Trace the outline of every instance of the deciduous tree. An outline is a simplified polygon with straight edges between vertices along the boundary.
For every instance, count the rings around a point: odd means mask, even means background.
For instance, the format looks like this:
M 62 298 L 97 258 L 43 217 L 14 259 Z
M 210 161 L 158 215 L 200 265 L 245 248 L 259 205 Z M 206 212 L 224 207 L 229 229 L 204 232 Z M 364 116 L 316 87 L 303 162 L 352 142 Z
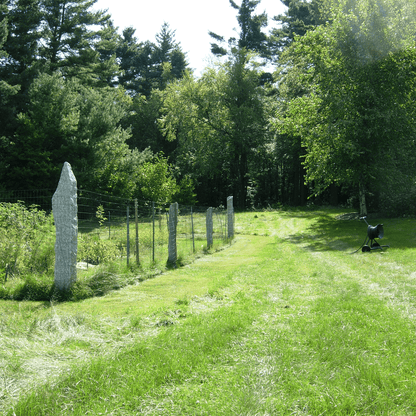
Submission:
M 207 69 L 200 80 L 194 80 L 190 74 L 181 81 L 168 87 L 164 103 L 165 117 L 161 119 L 162 126 L 168 139 L 178 141 L 176 164 L 200 183 L 204 183 L 204 197 L 212 200 L 208 203 L 217 203 L 224 200 L 227 194 L 234 194 L 237 207 L 244 208 L 247 202 L 247 195 L 256 149 L 262 146 L 267 137 L 265 110 L 264 90 L 259 84 L 260 72 L 256 70 L 245 49 L 235 51 L 233 56 L 219 69 Z M 202 203 L 201 191 L 198 196 Z M 211 192 L 217 196 L 212 197 Z
M 146 162 L 141 165 L 138 174 L 138 187 L 142 198 L 150 201 L 154 201 L 160 204 L 165 204 L 173 201 L 173 196 L 179 191 L 179 187 L 176 182 L 175 178 L 173 176 L 167 159 L 161 154 L 154 156 L 153 159 Z
M 305 161 L 308 181 L 313 184 L 317 193 L 321 192 L 333 183 L 355 187 L 360 197 L 361 215 L 366 213 L 366 195 L 385 193 L 391 178 L 395 178 L 395 183 L 409 186 L 413 180 L 414 159 L 412 150 L 416 132 L 412 122 L 414 115 L 414 79 L 415 57 L 413 48 L 406 46 L 411 39 L 412 25 L 408 28 L 399 30 L 400 20 L 394 9 L 388 9 L 394 4 L 388 1 L 375 3 L 362 1 L 344 3 L 344 8 L 339 9 L 331 24 L 308 33 L 294 43 L 291 55 L 298 68 L 302 66 L 302 82 L 312 85 L 311 91 L 290 101 L 287 117 L 281 120 L 281 131 L 300 135 L 307 151 Z M 376 44 L 374 36 L 378 33 L 380 44 Z M 390 38 L 395 36 L 397 41 L 393 42 Z M 403 34 L 408 29 L 408 35 Z

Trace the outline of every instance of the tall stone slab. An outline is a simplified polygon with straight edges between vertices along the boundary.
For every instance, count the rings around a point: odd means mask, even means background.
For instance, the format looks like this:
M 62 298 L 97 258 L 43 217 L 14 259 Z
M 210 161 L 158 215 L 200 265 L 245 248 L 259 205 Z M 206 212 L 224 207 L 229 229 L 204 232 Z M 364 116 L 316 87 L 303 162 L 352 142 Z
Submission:
M 56 288 L 60 290 L 68 290 L 76 280 L 77 274 L 76 268 L 77 256 L 77 240 L 78 228 L 77 205 L 77 182 L 69 163 L 65 162 L 61 172 L 60 181 L 52 199 L 52 206 L 53 214 L 56 230 L 55 257 L 55 265 L 54 278 Z
M 177 257 L 177 246 L 176 242 L 177 236 L 178 211 L 178 203 L 174 203 L 170 205 L 169 214 L 169 220 L 168 227 L 169 231 L 168 250 L 168 263 L 172 265 L 176 265 Z
M 206 216 L 206 229 L 207 243 L 207 247 L 209 248 L 213 246 L 213 208 L 211 207 L 207 209 Z
M 233 200 L 233 196 L 229 196 L 227 199 L 227 212 L 228 232 L 228 239 L 232 239 L 234 236 L 234 215 Z

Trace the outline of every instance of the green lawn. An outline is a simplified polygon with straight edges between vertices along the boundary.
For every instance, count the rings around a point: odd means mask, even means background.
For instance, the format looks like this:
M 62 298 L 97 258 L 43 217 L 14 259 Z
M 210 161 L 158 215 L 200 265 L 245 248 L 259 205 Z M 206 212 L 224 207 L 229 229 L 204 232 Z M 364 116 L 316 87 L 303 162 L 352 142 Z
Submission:
M 416 415 L 416 312 L 415 219 L 377 219 L 371 224 L 384 223 L 386 237 L 379 242 L 392 246 L 384 251 L 356 252 L 366 237 L 366 225 L 344 211 L 326 209 L 236 213 L 236 238 L 230 246 L 198 259 L 192 264 L 98 298 L 60 304 L 0 301 L 0 411 L 7 415 L 347 415 Z

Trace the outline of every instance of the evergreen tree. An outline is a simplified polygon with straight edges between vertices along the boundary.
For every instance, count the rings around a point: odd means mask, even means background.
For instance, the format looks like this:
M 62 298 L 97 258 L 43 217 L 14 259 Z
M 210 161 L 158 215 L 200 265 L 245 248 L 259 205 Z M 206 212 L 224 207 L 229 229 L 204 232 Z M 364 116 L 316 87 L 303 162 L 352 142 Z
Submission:
M 1 75 L 3 79 L 8 78 L 13 84 L 17 84 L 15 77 L 19 81 L 24 80 L 24 72 L 28 70 L 37 58 L 39 49 L 38 48 L 41 36 L 39 29 L 41 23 L 40 0 L 20 0 L 10 1 L 7 1 L 7 10 L 3 9 L 3 14 L 7 14 L 7 29 L 8 35 L 4 44 L 4 49 L 7 54 L 7 58 L 1 68 Z
M 41 17 L 39 0 L 17 0 L 13 1 L 8 0 L 7 3 L 7 10 L 3 5 L 3 11 L 0 11 L 3 17 L 3 25 L 7 20 L 7 36 L 3 46 L 5 55 L 2 59 L 2 65 L 0 65 L 0 79 L 13 86 L 20 86 L 20 93 L 14 97 L 9 110 L 15 115 L 23 109 L 27 100 L 27 92 L 32 81 L 38 72 L 39 66 L 36 62 L 38 58 L 39 49 L 38 48 L 41 36 L 39 30 L 41 23 Z M 8 126 L 12 128 L 13 122 Z
M 133 98 L 130 115 L 124 119 L 125 127 L 130 127 L 132 135 L 128 142 L 130 147 L 142 151 L 147 148 L 157 153 L 161 151 L 169 157 L 175 148 L 175 144 L 166 140 L 158 128 L 157 121 L 161 114 L 161 108 L 164 102 L 159 92 L 164 90 L 170 82 L 183 77 L 187 69 L 186 55 L 182 52 L 180 44 L 175 39 L 175 31 L 170 30 L 169 25 L 165 22 L 156 37 L 156 43 L 146 42 L 140 44 L 134 36 L 134 28 L 125 29 L 117 51 L 118 61 L 123 72 L 119 80 L 121 84 Z
M 237 47 L 240 49 L 245 48 L 245 49 L 257 52 L 260 56 L 267 56 L 267 35 L 261 30 L 267 26 L 267 14 L 263 13 L 259 15 L 255 15 L 254 12 L 261 0 L 242 0 L 241 6 L 238 6 L 233 0 L 229 0 L 231 6 L 238 11 L 237 20 L 240 28 L 239 39 L 231 38 L 228 41 L 229 46 Z M 219 43 L 211 43 L 211 51 L 214 55 L 223 56 L 227 54 L 227 50 L 222 45 L 225 41 L 224 37 L 213 32 L 209 32 L 210 36 Z
M 81 51 L 79 55 L 72 56 L 68 58 L 67 62 L 63 62 L 64 66 L 59 70 L 69 76 L 73 76 L 79 79 L 86 85 L 90 85 L 94 87 L 116 86 L 118 77 L 121 73 L 117 60 L 116 53 L 119 37 L 117 30 L 113 25 L 112 21 L 108 21 L 96 32 L 96 39 L 92 47 L 88 47 Z
M 79 55 L 84 49 L 92 46 L 92 42 L 97 33 L 90 28 L 94 25 L 101 25 L 109 20 L 109 16 L 101 12 L 97 12 L 93 13 L 88 10 L 97 0 L 42 0 L 42 12 L 44 24 L 42 36 L 44 43 L 41 49 L 41 56 L 50 61 L 52 70 L 60 68 L 69 57 L 73 57 Z
M 136 37 L 134 36 L 135 30 L 132 26 L 124 29 L 116 49 L 117 58 L 120 66 L 121 73 L 119 77 L 119 82 L 126 90 L 132 96 L 139 88 L 137 81 L 138 75 L 138 66 L 137 64 L 139 52 L 139 46 Z
M 0 178 L 2 172 L 6 171 L 8 167 L 8 164 L 5 158 L 5 155 L 10 143 L 9 137 L 11 132 L 10 127 L 13 121 L 14 114 L 9 104 L 10 102 L 10 98 L 16 94 L 21 86 L 18 85 L 12 86 L 2 79 L 0 79 L 0 112 L 1 116 L 0 129 Z M 0 62 L 8 58 L 7 54 L 3 47 L 6 41 L 8 32 L 7 27 L 7 0 L 0 0 Z M 0 184 L 0 188 L 4 186 L 4 184 Z
M 0 62 L 8 60 L 8 54 L 4 49 L 4 45 L 6 41 L 8 33 L 7 22 L 8 19 L 7 14 L 7 6 L 6 4 L 7 0 L 0 0 Z M 10 97 L 17 93 L 20 87 L 19 84 L 13 87 L 3 79 L 0 78 L 0 107 L 3 111 L 2 112 L 3 116 L 5 116 L 4 111 L 6 111 L 6 106 L 8 103 Z M 6 120 L 3 118 L 3 122 Z
M 182 78 L 187 66 L 186 57 L 181 48 L 180 43 L 177 43 L 175 39 L 175 31 L 170 29 L 169 24 L 165 22 L 162 26 L 161 31 L 156 36 L 156 42 L 154 46 L 154 50 L 152 56 L 154 72 L 153 73 L 153 87 L 161 90 L 165 89 L 166 85 L 169 80 Z
M 13 85 L 21 85 L 20 101 L 19 110 L 23 108 L 27 99 L 27 91 L 34 78 L 41 72 L 51 73 L 58 69 L 67 76 L 77 76 L 81 79 L 83 73 L 87 82 L 107 83 L 111 84 L 118 70 L 114 51 L 117 37 L 116 30 L 111 23 L 110 16 L 101 11 L 93 12 L 90 9 L 98 0 L 9 0 L 7 5 L 8 25 L 8 35 L 4 48 L 8 55 L 0 69 L 0 77 Z
M 118 68 L 116 64 L 115 51 L 117 40 L 116 30 L 111 23 L 110 16 L 102 11 L 92 12 L 90 9 L 98 0 L 41 0 L 41 10 L 43 19 L 42 36 L 43 41 L 40 50 L 40 56 L 50 64 L 50 71 L 60 69 L 62 73 L 81 78 L 85 78 L 85 82 L 101 84 L 107 83 L 111 85 L 118 73 Z
M 179 79 L 183 76 L 187 66 L 186 57 L 181 48 L 180 44 L 175 41 L 175 31 L 170 30 L 169 25 L 164 23 L 160 32 L 156 36 L 156 43 L 146 42 L 139 43 L 134 36 L 135 30 L 131 27 L 124 30 L 117 49 L 117 55 L 118 61 L 123 72 L 119 79 L 121 85 L 126 88 L 130 95 L 142 94 L 149 98 L 153 89 L 157 89 L 162 90 L 166 87 L 168 80 Z
M 19 117 L 17 130 L 5 156 L 9 168 L 2 173 L 2 181 L 10 189 L 18 189 L 55 188 L 61 165 L 66 161 L 70 162 L 81 185 L 88 189 L 98 189 L 122 196 L 131 197 L 136 188 L 137 173 L 139 165 L 150 152 L 140 153 L 129 149 L 127 142 L 129 138 L 129 131 L 120 127 L 120 123 L 130 105 L 130 100 L 120 88 L 93 88 L 83 85 L 77 78 L 66 79 L 59 71 L 51 75 L 42 74 L 34 81 L 29 91 L 29 99 L 27 111 Z
M 322 14 L 322 7 L 324 0 L 313 0 L 309 1 L 305 0 L 280 0 L 287 8 L 285 14 L 276 16 L 272 19 L 279 23 L 278 28 L 274 28 L 271 32 L 270 43 L 271 52 L 273 56 L 278 57 L 283 50 L 293 42 L 295 36 L 304 36 L 308 30 L 312 30 L 326 21 Z
M 152 88 L 152 79 L 153 57 L 154 45 L 148 41 L 140 43 L 134 35 L 135 29 L 131 27 L 124 29 L 116 50 L 117 58 L 121 71 L 119 78 L 119 82 L 131 96 L 142 94 L 149 98 Z

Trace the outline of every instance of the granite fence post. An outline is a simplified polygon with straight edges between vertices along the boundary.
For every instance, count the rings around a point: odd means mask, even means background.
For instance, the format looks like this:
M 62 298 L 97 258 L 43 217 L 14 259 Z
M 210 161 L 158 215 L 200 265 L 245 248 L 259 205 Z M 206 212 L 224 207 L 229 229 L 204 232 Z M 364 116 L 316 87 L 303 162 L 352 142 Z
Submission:
M 234 237 L 234 217 L 233 200 L 233 196 L 229 196 L 227 199 L 227 211 L 228 231 L 228 239 L 230 239 Z
M 53 214 L 56 230 L 55 257 L 55 262 L 54 279 L 55 285 L 58 290 L 68 290 L 76 280 L 77 274 L 76 266 L 77 262 L 77 236 L 78 232 L 77 201 L 77 182 L 69 163 L 65 162 L 61 174 L 58 186 L 52 198 L 52 206 Z
M 213 243 L 213 208 L 211 207 L 209 208 L 208 209 L 206 215 L 206 228 L 207 242 L 207 246 L 208 248 L 212 247 Z
M 169 231 L 168 250 L 168 263 L 172 265 L 176 265 L 177 257 L 177 251 L 176 236 L 177 232 L 178 212 L 178 203 L 174 203 L 170 205 L 169 214 L 168 227 Z

